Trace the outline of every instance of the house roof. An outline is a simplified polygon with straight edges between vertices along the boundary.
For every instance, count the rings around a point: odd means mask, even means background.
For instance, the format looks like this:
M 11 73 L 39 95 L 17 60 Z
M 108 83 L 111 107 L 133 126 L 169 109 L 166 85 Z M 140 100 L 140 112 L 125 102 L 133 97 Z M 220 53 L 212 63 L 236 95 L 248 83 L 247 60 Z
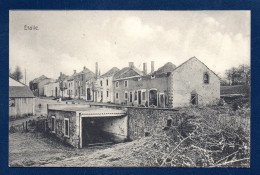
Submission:
M 90 79 L 95 77 L 95 75 L 92 71 L 87 68 L 84 68 L 82 71 L 76 74 L 75 73 L 75 77 L 77 75 L 85 74 L 86 76 L 86 81 L 90 80 Z
M 107 72 L 100 77 L 106 77 L 111 76 L 117 73 L 119 70 L 117 67 L 114 67 Z
M 114 75 L 114 79 L 128 78 L 126 77 L 128 77 L 128 75 L 124 75 L 125 73 L 131 70 L 133 70 L 135 72 L 139 75 L 143 75 L 143 72 L 138 69 L 139 68 L 133 67 L 126 67 L 120 70 Z M 133 76 L 129 76 L 130 77 L 131 77 Z
M 174 70 L 176 67 L 176 65 L 172 64 L 174 63 L 168 62 L 166 64 L 161 67 L 157 69 L 158 70 L 151 74 L 161 74 L 174 71 Z
M 192 60 L 196 60 L 200 62 L 202 64 L 209 70 L 214 74 L 220 79 L 221 79 L 216 73 L 207 67 L 204 63 L 194 56 L 195 57 L 192 57 L 177 67 L 172 71 L 174 72 L 175 71 L 187 63 Z
M 40 82 L 42 80 L 47 79 L 49 78 L 44 75 L 41 76 L 32 80 L 31 82 L 36 83 Z
M 32 92 L 29 88 L 28 86 L 9 86 L 9 97 L 14 98 L 19 98 L 17 97 L 26 98 L 33 98 L 35 97 Z

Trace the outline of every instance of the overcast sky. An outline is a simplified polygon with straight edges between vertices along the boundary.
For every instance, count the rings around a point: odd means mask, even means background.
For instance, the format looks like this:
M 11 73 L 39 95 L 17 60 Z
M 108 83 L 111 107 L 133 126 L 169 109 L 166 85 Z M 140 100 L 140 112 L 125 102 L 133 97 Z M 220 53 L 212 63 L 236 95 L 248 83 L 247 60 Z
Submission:
M 56 79 L 60 72 L 71 75 L 76 68 L 77 72 L 82 70 L 84 66 L 95 72 L 95 62 L 99 62 L 99 67 L 102 74 L 114 66 L 120 69 L 127 66 L 131 60 L 136 66 L 142 70 L 142 62 L 148 62 L 148 73 L 150 70 L 150 62 L 155 60 L 155 70 L 167 62 L 171 62 L 177 66 L 191 57 L 195 56 L 215 72 L 223 75 L 224 71 L 228 68 L 242 64 L 250 64 L 250 11 L 10 11 L 9 46 L 10 50 L 9 67 L 13 70 L 18 65 L 22 70 L 26 69 L 27 73 L 27 82 L 43 74 L 48 77 Z M 38 26 L 38 30 L 29 31 L 24 29 L 25 25 L 31 26 L 32 25 Z

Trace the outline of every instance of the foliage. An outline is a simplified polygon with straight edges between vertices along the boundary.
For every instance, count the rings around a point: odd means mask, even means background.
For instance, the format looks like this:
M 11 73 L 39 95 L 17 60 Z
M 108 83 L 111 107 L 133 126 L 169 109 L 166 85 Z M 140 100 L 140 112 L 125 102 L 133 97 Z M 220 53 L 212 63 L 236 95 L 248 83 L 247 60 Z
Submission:
M 248 84 L 249 86 L 250 82 L 251 74 L 251 70 L 250 66 L 242 64 L 243 65 L 241 65 L 237 67 L 233 67 L 230 69 L 226 70 L 225 74 L 226 76 L 227 81 L 228 79 L 229 85 Z M 224 83 L 225 85 L 225 82 L 222 82 L 222 84 Z
M 12 74 L 11 69 L 9 69 L 9 76 L 18 81 L 21 81 L 23 77 L 23 75 L 19 66 L 17 66 Z

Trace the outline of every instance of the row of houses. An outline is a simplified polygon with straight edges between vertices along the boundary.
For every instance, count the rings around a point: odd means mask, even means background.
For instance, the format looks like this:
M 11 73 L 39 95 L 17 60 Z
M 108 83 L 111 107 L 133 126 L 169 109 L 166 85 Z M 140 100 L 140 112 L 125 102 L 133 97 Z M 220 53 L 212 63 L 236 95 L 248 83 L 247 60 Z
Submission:
M 69 76 L 61 73 L 57 80 L 55 81 L 46 77 L 43 84 L 41 79 L 39 78 L 32 81 L 32 84 L 38 84 L 33 86 L 39 89 L 31 89 L 41 96 L 43 91 L 43 95 L 49 97 L 75 98 L 93 102 L 110 103 L 132 106 L 139 106 L 167 108 L 171 108 L 192 105 L 202 105 L 215 103 L 220 97 L 220 78 L 202 62 L 195 57 L 193 57 L 177 67 L 173 63 L 169 62 L 157 70 L 154 70 L 154 61 L 151 62 L 151 72 L 147 73 L 147 63 L 143 63 L 143 69 L 142 71 L 135 67 L 133 62 L 129 62 L 128 66 L 121 69 L 114 67 L 101 76 L 98 72 L 98 63 L 96 63 L 96 72 L 94 73 L 85 67 L 78 73 L 74 70 L 73 74 Z

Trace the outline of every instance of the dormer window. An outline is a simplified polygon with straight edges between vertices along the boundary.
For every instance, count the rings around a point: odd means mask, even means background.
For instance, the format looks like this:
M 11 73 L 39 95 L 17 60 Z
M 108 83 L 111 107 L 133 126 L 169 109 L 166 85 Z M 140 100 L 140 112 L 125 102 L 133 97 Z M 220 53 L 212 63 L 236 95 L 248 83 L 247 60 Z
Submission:
M 204 73 L 203 78 L 204 85 L 205 84 L 209 84 L 209 74 L 208 73 Z

